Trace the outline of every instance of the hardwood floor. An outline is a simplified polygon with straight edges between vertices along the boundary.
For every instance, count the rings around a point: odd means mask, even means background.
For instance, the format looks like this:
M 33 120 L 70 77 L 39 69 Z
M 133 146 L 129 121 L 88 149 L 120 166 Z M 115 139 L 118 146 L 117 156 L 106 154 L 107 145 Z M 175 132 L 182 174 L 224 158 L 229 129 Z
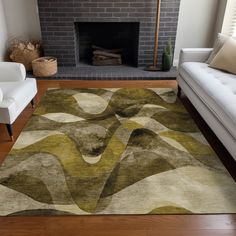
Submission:
M 57 236 L 105 236 L 186 236 L 226 236 L 236 236 L 236 215 L 201 216 L 195 215 L 197 216 L 91 216 L 47 217 L 18 217 L 0 218 L 0 236 L 50 236 L 54 235 Z
M 159 216 L 71 216 L 49 217 L 0 217 L 0 236 L 69 236 L 73 235 L 90 236 L 183 236 L 224 236 L 222 235 L 232 236 L 236 236 L 236 214 L 232 215 L 199 215 L 183 216 L 179 215 Z M 38 81 L 38 94 L 36 98 L 37 105 L 47 88 L 52 88 L 99 87 L 176 87 L 176 81 Z M 196 121 L 200 128 L 221 158 L 224 163 L 232 173 L 236 175 L 235 167 L 230 161 L 230 156 L 186 98 L 183 95 L 182 99 L 186 107 Z M 13 144 L 10 140 L 4 125 L 0 125 L 0 163 L 3 161 Z M 18 136 L 34 110 L 29 105 L 13 125 L 15 139 Z

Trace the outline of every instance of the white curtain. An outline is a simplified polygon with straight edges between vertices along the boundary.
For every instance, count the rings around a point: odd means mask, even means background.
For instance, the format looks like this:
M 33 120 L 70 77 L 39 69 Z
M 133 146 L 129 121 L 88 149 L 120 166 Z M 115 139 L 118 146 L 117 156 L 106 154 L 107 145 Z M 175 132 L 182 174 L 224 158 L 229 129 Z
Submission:
M 222 31 L 223 33 L 231 36 L 236 37 L 236 0 L 228 0 L 227 4 L 226 9 L 224 20 Z

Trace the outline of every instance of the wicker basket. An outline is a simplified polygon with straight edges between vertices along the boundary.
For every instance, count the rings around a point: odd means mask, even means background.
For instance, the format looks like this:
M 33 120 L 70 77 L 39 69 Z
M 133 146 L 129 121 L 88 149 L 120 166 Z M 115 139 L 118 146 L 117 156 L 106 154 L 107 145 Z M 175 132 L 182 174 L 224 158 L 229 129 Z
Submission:
M 11 53 L 10 57 L 12 61 L 24 64 L 25 67 L 27 71 L 33 70 L 32 69 L 32 61 L 40 57 L 40 51 L 38 50 L 31 50 L 33 51 L 25 50 L 16 49 Z
M 32 62 L 33 72 L 34 75 L 38 77 L 46 77 L 55 75 L 57 72 L 57 59 L 53 57 L 42 57 L 37 59 Z

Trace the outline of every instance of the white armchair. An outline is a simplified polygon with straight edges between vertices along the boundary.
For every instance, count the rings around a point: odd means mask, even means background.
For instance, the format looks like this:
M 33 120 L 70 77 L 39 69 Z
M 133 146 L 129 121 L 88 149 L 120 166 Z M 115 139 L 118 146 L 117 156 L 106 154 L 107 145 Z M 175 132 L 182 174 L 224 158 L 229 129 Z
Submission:
M 18 63 L 4 62 L 0 62 L 0 123 L 5 124 L 12 141 L 14 140 L 13 136 L 12 125 L 21 112 L 24 110 L 27 105 L 31 102 L 32 106 L 34 106 L 34 98 L 37 93 L 37 89 L 36 80 L 32 78 L 26 78 L 26 71 L 24 65 Z

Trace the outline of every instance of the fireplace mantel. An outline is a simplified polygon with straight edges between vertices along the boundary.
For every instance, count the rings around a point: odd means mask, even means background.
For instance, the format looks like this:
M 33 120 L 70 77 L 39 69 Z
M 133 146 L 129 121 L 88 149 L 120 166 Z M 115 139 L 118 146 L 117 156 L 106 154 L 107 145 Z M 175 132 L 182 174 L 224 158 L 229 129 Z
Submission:
M 59 0 L 38 0 L 39 11 L 42 34 L 43 44 L 45 54 L 48 55 L 57 57 L 60 66 L 76 66 L 77 64 L 76 35 L 75 28 L 75 22 L 139 22 L 140 26 L 138 52 L 138 66 L 145 66 L 151 64 L 153 59 L 154 36 L 156 9 L 156 0 L 95 0 L 91 1 L 83 0 L 69 0 L 65 1 Z M 159 40 L 159 47 L 158 51 L 159 59 L 159 63 L 164 47 L 170 37 L 174 46 L 175 42 L 178 19 L 180 0 L 162 0 L 161 9 L 161 14 Z

